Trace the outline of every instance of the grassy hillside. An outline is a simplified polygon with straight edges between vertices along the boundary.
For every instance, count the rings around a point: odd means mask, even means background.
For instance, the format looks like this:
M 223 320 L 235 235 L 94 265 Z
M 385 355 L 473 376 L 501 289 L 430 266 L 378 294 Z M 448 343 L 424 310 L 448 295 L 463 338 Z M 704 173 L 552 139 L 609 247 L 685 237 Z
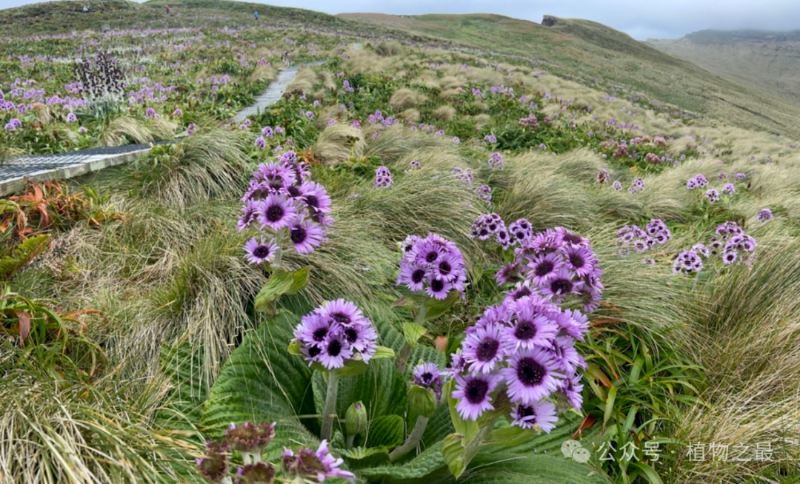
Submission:
M 550 71 L 578 79 L 602 89 L 614 91 L 620 95 L 638 94 L 744 127 L 751 127 L 796 135 L 800 132 L 794 121 L 800 113 L 800 108 L 787 105 L 776 97 L 724 79 L 691 63 L 661 52 L 624 34 L 595 22 L 572 19 L 558 19 L 552 28 L 528 21 L 488 14 L 399 16 L 355 13 L 340 15 L 345 18 L 417 32 L 477 46 L 484 50 L 529 57 L 546 63 Z
M 734 31 L 728 32 L 708 30 L 691 34 L 679 39 L 653 39 L 646 41 L 649 45 L 671 55 L 688 60 L 725 78 L 773 96 L 778 96 L 795 106 L 800 105 L 800 31 L 790 32 Z

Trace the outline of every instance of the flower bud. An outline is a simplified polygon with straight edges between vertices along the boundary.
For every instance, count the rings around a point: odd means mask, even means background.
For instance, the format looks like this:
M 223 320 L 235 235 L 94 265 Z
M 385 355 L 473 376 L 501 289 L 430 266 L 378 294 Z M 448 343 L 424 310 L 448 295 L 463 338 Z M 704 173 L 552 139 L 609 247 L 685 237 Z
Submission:
M 345 415 L 345 425 L 347 436 L 355 436 L 364 432 L 367 428 L 368 418 L 365 406 L 361 401 L 357 401 L 349 406 Z
M 417 417 L 428 417 L 435 411 L 437 400 L 435 393 L 431 390 L 415 385 L 410 388 L 408 395 L 409 425 L 412 426 L 416 423 Z

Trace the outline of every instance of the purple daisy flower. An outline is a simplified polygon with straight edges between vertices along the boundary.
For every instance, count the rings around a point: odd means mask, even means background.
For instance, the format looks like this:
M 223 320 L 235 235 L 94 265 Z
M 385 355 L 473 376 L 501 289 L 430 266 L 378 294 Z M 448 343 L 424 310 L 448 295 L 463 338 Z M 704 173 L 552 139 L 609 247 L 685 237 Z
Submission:
M 728 251 L 723 254 L 723 260 L 724 264 L 729 265 L 736 261 L 739 254 L 735 251 Z
M 267 146 L 265 138 L 261 136 L 259 136 L 255 141 L 254 145 L 259 149 L 261 150 L 265 150 Z
M 509 358 L 509 367 L 501 370 L 500 374 L 506 381 L 508 385 L 508 393 L 511 401 L 526 404 L 530 404 L 547 397 L 553 392 L 557 391 L 564 377 L 559 371 L 559 366 L 550 353 L 542 349 L 536 348 L 532 350 L 521 350 Z
M 456 406 L 456 409 L 464 420 L 474 421 L 486 411 L 493 410 L 494 406 L 491 403 L 491 393 L 495 388 L 498 381 L 496 376 L 485 374 L 475 375 L 469 374 L 465 376 L 456 375 L 456 387 L 452 394 L 452 398 L 460 400 Z
M 589 248 L 585 246 L 573 245 L 568 245 L 563 248 L 565 262 L 564 267 L 572 271 L 580 277 L 586 276 L 593 272 L 595 261 L 593 251 Z
M 468 335 L 462 346 L 462 356 L 470 365 L 471 371 L 482 373 L 489 373 L 493 372 L 495 368 L 503 359 L 505 355 L 505 349 L 506 343 L 505 334 L 499 326 L 492 324 L 481 327 L 478 327 L 477 330 Z
M 445 253 L 438 259 L 433 268 L 432 273 L 432 277 L 436 277 L 448 282 L 454 281 L 458 276 L 461 270 L 463 270 L 463 260 L 458 257 L 454 254 L 449 253 Z
M 565 267 L 559 267 L 551 277 L 537 285 L 541 293 L 545 296 L 551 296 L 555 302 L 561 302 L 569 293 L 579 293 L 583 286 L 583 282 L 579 280 L 573 280 L 572 273 Z
M 547 313 L 542 314 L 544 307 L 544 301 L 537 297 L 523 297 L 512 304 L 513 316 L 506 330 L 507 340 L 517 348 L 532 349 L 537 346 L 547 348 L 551 347 L 552 343 L 560 329 Z
M 537 257 L 526 266 L 530 269 L 528 276 L 534 284 L 542 284 L 554 276 L 559 269 L 561 268 L 562 264 L 561 260 L 556 253 L 552 253 L 548 254 L 542 254 Z
M 424 363 L 415 367 L 412 372 L 412 375 L 415 385 L 428 389 L 433 391 L 437 398 L 437 402 L 441 400 L 443 382 L 442 375 L 437 365 L 433 363 Z
M 247 252 L 246 259 L 250 264 L 261 264 L 265 262 L 271 262 L 274 258 L 278 248 L 273 239 L 268 242 L 262 237 L 259 240 L 253 237 L 245 244 L 244 249 Z
M 566 375 L 574 373 L 578 367 L 585 368 L 587 363 L 580 355 L 575 347 L 573 338 L 561 336 L 554 339 L 552 347 L 547 350 L 554 358 Z
M 314 251 L 324 240 L 325 231 L 320 225 L 308 219 L 295 215 L 288 224 L 289 233 L 289 237 L 293 244 L 298 254 L 307 254 Z
M 764 208 L 759 211 L 757 218 L 758 221 L 763 223 L 764 222 L 771 220 L 773 218 L 773 214 L 769 208 Z
M 549 433 L 553 430 L 558 419 L 556 412 L 556 407 L 552 402 L 544 401 L 535 402 L 529 405 L 519 404 L 513 409 L 511 416 L 513 420 L 511 425 L 518 426 L 526 429 L 530 429 L 537 425 L 541 428 L 543 432 Z
M 582 407 L 583 399 L 582 397 L 583 385 L 580 383 L 581 379 L 580 375 L 574 375 L 564 380 L 559 390 L 566 396 L 567 400 L 576 410 L 580 411 Z
M 428 271 L 424 266 L 413 262 L 411 262 L 401 267 L 400 274 L 397 281 L 397 285 L 403 284 L 407 285 L 409 289 L 416 292 L 424 289 L 424 285 L 428 278 Z
M 252 200 L 248 200 L 242 208 L 242 214 L 237 224 L 237 232 L 241 232 L 250 226 L 253 221 L 256 217 L 258 210 L 259 206 L 259 202 Z
M 308 207 L 314 214 L 318 213 L 327 214 L 331 213 L 331 199 L 326 190 L 323 186 L 315 182 L 305 182 L 300 187 L 300 191 L 305 202 Z
M 439 277 L 431 277 L 429 282 L 431 283 L 425 288 L 425 291 L 428 296 L 438 300 L 441 300 L 446 298 L 449 292 L 454 286 L 452 283 L 448 282 L 443 279 Z
M 269 194 L 267 198 L 259 205 L 258 216 L 262 229 L 268 226 L 275 230 L 288 226 L 289 221 L 296 212 L 296 208 L 290 199 L 283 195 Z
M 341 298 L 336 300 L 326 302 L 320 309 L 320 313 L 337 323 L 344 326 L 359 325 L 368 325 L 372 323 L 365 317 L 360 309 L 352 302 Z
M 320 346 L 321 351 L 317 357 L 318 361 L 327 369 L 343 368 L 345 363 L 353 357 L 353 347 L 349 344 L 345 334 L 341 327 L 333 327 Z

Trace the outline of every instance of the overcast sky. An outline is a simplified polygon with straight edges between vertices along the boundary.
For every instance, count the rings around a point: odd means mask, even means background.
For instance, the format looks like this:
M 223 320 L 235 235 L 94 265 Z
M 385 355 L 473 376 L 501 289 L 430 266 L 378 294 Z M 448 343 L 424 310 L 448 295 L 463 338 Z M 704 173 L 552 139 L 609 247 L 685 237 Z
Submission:
M 304 8 L 330 13 L 373 12 L 408 15 L 430 13 L 493 13 L 540 22 L 544 13 L 560 17 L 589 19 L 605 24 L 641 40 L 649 38 L 675 38 L 701 29 L 734 29 L 747 28 L 765 30 L 800 30 L 800 0 L 548 0 L 270 0 L 263 3 Z M 4 8 L 35 2 L 30 0 L 0 0 L 0 7 Z

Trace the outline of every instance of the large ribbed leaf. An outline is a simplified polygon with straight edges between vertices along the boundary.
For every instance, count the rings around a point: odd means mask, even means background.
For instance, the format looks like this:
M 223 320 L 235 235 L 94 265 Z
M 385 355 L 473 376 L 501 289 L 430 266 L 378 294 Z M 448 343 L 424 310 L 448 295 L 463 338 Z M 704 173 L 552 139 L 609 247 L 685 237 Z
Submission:
M 287 347 L 292 338 L 293 328 L 298 318 L 288 313 L 281 313 L 274 319 L 265 322 L 257 329 L 246 335 L 242 343 L 229 357 L 211 391 L 203 412 L 202 425 L 205 436 L 214 438 L 220 436 L 231 423 L 254 422 L 277 422 L 275 448 L 288 443 L 312 445 L 316 444 L 316 438 L 301 424 L 301 417 L 307 418 L 303 422 L 316 429 L 316 422 L 311 391 L 311 372 L 302 358 L 288 354 Z
M 163 371 L 169 376 L 172 387 L 168 400 L 158 412 L 156 416 L 157 423 L 171 429 L 194 430 L 201 420 L 203 406 L 208 396 L 208 385 L 204 378 L 204 374 L 202 370 L 203 352 L 202 347 L 193 350 L 189 342 L 185 341 L 172 347 L 163 346 L 160 353 L 160 360 Z
M 388 481 L 412 481 L 429 477 L 433 474 L 446 468 L 446 464 L 442 455 L 442 443 L 438 442 L 414 458 L 402 464 L 393 466 L 383 466 L 359 470 L 360 475 L 367 478 L 371 481 L 376 481 L 380 479 L 385 479 Z
M 469 469 L 463 474 L 458 482 L 466 484 L 519 484 L 542 483 L 600 484 L 608 481 L 588 466 L 565 458 L 559 453 L 550 455 L 534 454 L 519 455 L 514 458 L 499 455 L 479 454 L 472 462 Z

